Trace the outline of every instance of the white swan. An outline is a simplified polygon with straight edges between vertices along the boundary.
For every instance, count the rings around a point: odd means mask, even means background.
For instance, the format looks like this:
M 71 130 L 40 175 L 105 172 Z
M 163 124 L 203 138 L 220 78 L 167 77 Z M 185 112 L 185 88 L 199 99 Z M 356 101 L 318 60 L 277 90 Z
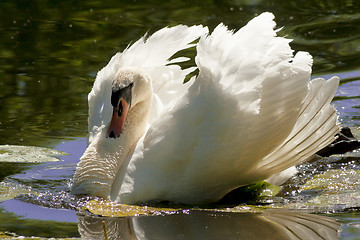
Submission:
M 274 17 L 271 13 L 264 13 L 249 22 L 246 26 L 234 33 L 221 24 L 209 36 L 206 28 L 200 26 L 163 28 L 146 39 L 142 38 L 121 53 L 116 54 L 98 74 L 89 97 L 89 144 L 78 165 L 74 177 L 72 193 L 94 195 L 124 203 L 133 203 L 152 200 L 166 200 L 187 203 L 204 203 L 216 201 L 235 188 L 266 179 L 307 160 L 316 152 L 334 140 L 334 136 L 339 130 L 335 109 L 329 104 L 335 93 L 339 82 L 338 78 L 310 80 L 312 58 L 307 52 L 299 52 L 294 56 L 289 44 L 290 40 L 276 36 Z M 187 60 L 183 58 L 169 60 L 176 52 L 191 47 L 191 43 L 199 37 L 196 60 L 199 75 L 183 85 L 184 77 L 195 69 L 193 68 L 182 70 L 176 63 Z

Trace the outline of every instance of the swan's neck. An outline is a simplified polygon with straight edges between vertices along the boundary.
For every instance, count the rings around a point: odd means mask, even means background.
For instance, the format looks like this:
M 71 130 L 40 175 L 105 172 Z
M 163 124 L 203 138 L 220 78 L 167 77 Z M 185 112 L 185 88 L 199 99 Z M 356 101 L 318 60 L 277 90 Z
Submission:
M 73 193 L 90 195 L 102 197 L 108 199 L 110 195 L 113 184 L 119 171 L 123 166 L 128 155 L 132 150 L 145 131 L 150 109 L 152 98 L 151 93 L 146 98 L 132 107 L 128 114 L 120 137 L 116 139 L 106 137 L 108 125 L 102 129 L 88 147 L 81 158 L 74 176 Z

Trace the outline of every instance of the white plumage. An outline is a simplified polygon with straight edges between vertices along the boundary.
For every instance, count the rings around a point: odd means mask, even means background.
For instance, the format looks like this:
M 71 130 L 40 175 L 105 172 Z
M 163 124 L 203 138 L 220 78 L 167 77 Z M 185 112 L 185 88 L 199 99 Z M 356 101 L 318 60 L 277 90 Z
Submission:
M 124 51 L 115 55 L 106 67 L 99 72 L 89 97 L 89 145 L 78 165 L 74 178 L 73 193 L 78 194 L 92 194 L 124 203 L 133 203 L 152 200 L 166 200 L 187 203 L 201 203 L 218 201 L 232 189 L 269 178 L 277 183 L 273 176 L 305 161 L 333 140 L 338 130 L 336 111 L 329 104 L 338 86 L 339 79 L 334 77 L 327 81 L 320 79 L 310 80 L 312 58 L 308 53 L 299 52 L 294 56 L 289 44 L 290 40 L 276 36 L 274 17 L 269 13 L 263 13 L 236 32 L 229 31 L 222 23 L 208 36 L 206 27 L 198 26 L 189 27 L 181 26 L 161 29 L 148 38 L 142 38 Z M 112 80 L 125 78 L 134 79 L 134 102 L 126 120 L 123 132 L 118 139 L 105 138 L 112 113 L 110 102 Z M 182 58 L 169 61 L 170 57 L 180 50 L 190 47 L 192 42 L 198 38 L 196 61 L 200 74 L 183 85 L 183 80 L 194 68 L 182 70 L 176 63 L 186 60 Z M 142 80 L 136 79 L 138 75 L 143 76 Z M 144 90 L 142 81 L 148 87 Z

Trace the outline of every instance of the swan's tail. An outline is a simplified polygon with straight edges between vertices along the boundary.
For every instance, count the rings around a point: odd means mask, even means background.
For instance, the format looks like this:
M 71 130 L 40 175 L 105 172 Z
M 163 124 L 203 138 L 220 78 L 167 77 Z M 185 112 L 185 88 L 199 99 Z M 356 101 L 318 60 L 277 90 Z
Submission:
M 330 103 L 336 91 L 339 81 L 339 77 L 333 77 L 326 81 L 324 79 L 318 78 L 309 82 L 309 91 L 304 101 L 303 107 L 301 111 L 298 119 L 293 129 L 288 137 L 270 154 L 265 157 L 264 160 L 259 163 L 258 168 L 262 171 L 277 173 L 285 170 L 292 166 L 300 164 L 311 158 L 315 153 L 335 140 L 335 134 L 339 132 L 339 127 L 337 120 L 336 110 Z

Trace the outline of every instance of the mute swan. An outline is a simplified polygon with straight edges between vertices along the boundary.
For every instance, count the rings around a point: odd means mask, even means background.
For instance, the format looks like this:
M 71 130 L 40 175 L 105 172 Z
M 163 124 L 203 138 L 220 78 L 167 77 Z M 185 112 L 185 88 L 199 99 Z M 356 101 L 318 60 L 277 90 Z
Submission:
M 89 144 L 76 169 L 72 190 L 73 194 L 89 194 L 128 204 L 153 200 L 165 200 L 186 203 L 206 203 L 218 201 L 226 194 L 235 188 L 278 176 L 310 158 L 319 150 L 333 141 L 339 129 L 335 110 L 330 104 L 340 81 L 336 76 L 327 81 L 319 78 L 310 81 L 312 58 L 307 52 L 299 52 L 294 56 L 289 44 L 291 40 L 276 36 L 274 17 L 271 13 L 263 13 L 236 32 L 229 31 L 222 23 L 209 35 L 207 27 L 197 26 L 188 27 L 183 25 L 159 30 L 149 37 L 140 39 L 121 53 L 117 53 L 98 74 L 88 98 L 89 104 Z M 181 69 L 176 63 L 188 60 L 184 58 L 168 59 L 178 51 L 194 46 L 193 41 L 199 38 L 196 60 L 199 74 L 183 85 L 184 77 L 196 68 Z

